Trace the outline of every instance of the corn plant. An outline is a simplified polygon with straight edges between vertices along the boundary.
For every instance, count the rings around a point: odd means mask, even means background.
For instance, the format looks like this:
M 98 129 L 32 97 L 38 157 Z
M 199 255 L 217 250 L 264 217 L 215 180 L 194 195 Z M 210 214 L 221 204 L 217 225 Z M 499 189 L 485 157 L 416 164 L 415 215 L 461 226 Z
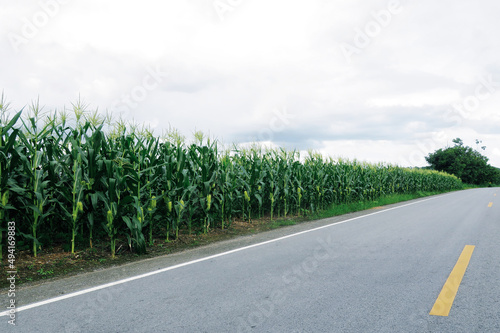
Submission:
M 200 131 L 195 134 L 196 141 L 186 147 L 183 136 L 171 129 L 164 138 L 157 138 L 148 130 L 119 120 L 114 122 L 100 118 L 97 112 L 89 113 L 82 102 L 74 103 L 72 114 L 64 112 L 43 114 L 37 102 L 31 105 L 29 114 L 24 119 L 21 111 L 8 120 L 2 110 L 0 138 L 0 230 L 4 231 L 6 221 L 16 219 L 19 234 L 32 242 L 35 256 L 43 242 L 50 242 L 53 233 L 68 235 L 64 241 L 75 251 L 76 236 L 87 237 L 90 248 L 96 242 L 109 242 L 110 254 L 115 257 L 117 243 L 125 239 L 132 250 L 143 254 L 157 237 L 178 239 L 182 231 L 190 234 L 194 231 L 207 233 L 216 228 L 227 229 L 236 217 L 249 222 L 258 217 L 269 216 L 273 220 L 281 216 L 301 215 L 319 211 L 330 206 L 357 201 L 376 200 L 382 195 L 458 189 L 462 186 L 460 180 L 453 176 L 428 170 L 402 168 L 390 165 L 365 163 L 329 158 L 313 152 L 302 161 L 298 152 L 281 149 L 264 149 L 255 145 L 248 148 L 219 149 L 218 142 L 205 137 Z M 3 97 L 0 101 L 0 109 L 5 110 Z M 96 225 L 102 225 L 102 229 L 96 229 Z
M 163 198 L 166 205 L 166 209 L 167 215 L 165 221 L 166 219 L 166 237 L 165 241 L 168 242 L 169 242 L 170 228 L 172 216 L 172 211 L 173 205 L 172 207 L 172 202 L 168 196 L 163 191 Z
M 20 157 L 16 145 L 17 136 L 20 134 L 18 129 L 14 129 L 13 127 L 21 115 L 19 111 L 12 119 L 8 119 L 5 113 L 8 106 L 5 104 L 3 94 L 0 100 L 0 120 L 1 124 L 0 133 L 0 261 L 2 260 L 3 250 L 3 232 L 7 230 L 7 223 L 9 220 L 9 211 L 16 209 L 9 201 L 11 193 L 24 194 L 24 189 L 17 184 L 16 179 L 16 168 L 20 162 Z
M 266 156 L 266 158 L 264 159 L 268 177 L 269 197 L 269 201 L 270 217 L 271 221 L 273 220 L 276 201 L 276 198 L 280 198 L 280 189 L 278 185 L 278 168 L 275 166 L 271 156 Z
M 83 202 L 82 204 L 83 196 L 84 184 L 82 180 L 81 159 L 81 155 L 78 153 L 73 165 L 73 177 L 72 198 L 71 229 L 71 253 L 74 254 L 75 244 L 75 238 L 77 231 L 77 222 L 79 218 L 79 214 L 83 212 Z
M 106 213 L 106 223 L 103 222 L 103 227 L 109 238 L 111 253 L 113 259 L 115 257 L 116 243 L 116 238 L 120 229 L 120 223 L 126 211 L 126 208 L 134 203 L 133 197 L 128 194 L 124 166 L 126 162 L 117 156 L 117 151 L 111 151 L 109 157 L 113 159 L 107 159 L 103 162 L 106 169 L 106 176 L 103 180 L 103 184 L 106 190 L 102 192 L 98 192 L 99 197 L 104 206 Z
M 89 243 L 91 249 L 93 246 L 93 235 L 96 215 L 99 213 L 98 193 L 100 190 L 101 182 L 105 174 L 105 170 L 101 150 L 104 144 L 104 136 L 102 129 L 104 123 L 102 122 L 96 126 L 93 123 L 93 130 L 90 136 L 84 135 L 86 136 L 85 140 L 87 144 L 87 150 L 82 156 L 84 167 L 83 180 L 85 184 L 85 202 L 90 203 L 89 205 L 90 209 L 87 215 L 87 220 Z
M 177 240 L 179 236 L 179 227 L 181 224 L 185 208 L 185 203 L 184 201 L 181 197 L 175 204 L 175 206 L 174 206 L 177 218 L 173 226 L 173 228 L 175 231 L 175 239 Z
M 147 219 L 149 222 L 149 246 L 153 246 L 154 242 L 153 237 L 153 227 L 154 223 L 153 222 L 155 217 L 155 213 L 157 208 L 157 200 L 156 196 L 155 196 L 150 193 L 151 199 L 149 202 L 149 205 L 147 209 Z
M 132 251 L 133 248 L 137 254 L 142 254 L 146 252 L 146 240 L 143 232 L 143 228 L 147 226 L 147 221 L 145 220 L 144 211 L 138 197 L 133 196 L 134 203 L 133 205 L 135 209 L 136 214 L 131 217 L 124 215 L 122 217 L 130 232 L 127 236 L 129 247 Z
M 225 222 L 229 227 L 233 218 L 233 208 L 234 202 L 233 197 L 233 193 L 235 189 L 234 163 L 232 162 L 231 157 L 228 150 L 226 151 L 219 161 L 220 165 L 218 177 L 219 187 L 218 195 L 215 196 L 219 200 L 219 204 L 221 212 L 221 228 L 224 229 L 225 227 Z
M 27 194 L 23 199 L 25 207 L 31 210 L 31 214 L 26 216 L 28 218 L 30 226 L 30 234 L 24 234 L 26 238 L 32 239 L 33 244 L 32 251 L 35 258 L 37 255 L 37 251 L 41 245 L 38 238 L 38 230 L 43 221 L 51 212 L 48 206 L 50 198 L 50 188 L 47 188 L 48 181 L 47 177 L 51 164 L 47 163 L 46 154 L 44 148 L 47 137 L 51 134 L 50 131 L 52 124 L 48 123 L 40 128 L 38 125 L 42 116 L 41 109 L 38 102 L 31 105 L 32 114 L 25 123 L 23 119 L 23 125 L 25 133 L 21 138 L 27 153 L 22 155 L 23 167 L 28 176 L 27 189 Z

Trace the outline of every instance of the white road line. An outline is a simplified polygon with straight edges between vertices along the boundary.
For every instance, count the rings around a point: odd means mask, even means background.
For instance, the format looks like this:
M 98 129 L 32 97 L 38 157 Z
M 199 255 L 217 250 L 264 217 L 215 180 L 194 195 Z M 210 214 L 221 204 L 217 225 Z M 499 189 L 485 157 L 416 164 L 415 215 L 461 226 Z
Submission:
M 382 210 L 372 213 L 337 222 L 307 230 L 270 240 L 239 248 L 217 254 L 168 267 L 147 273 L 142 274 L 124 279 L 90 288 L 60 296 L 43 301 L 38 302 L 16 308 L 16 313 L 22 311 L 45 305 L 66 299 L 122 284 L 154 275 L 162 273 L 182 267 L 205 261 L 230 254 L 282 240 L 333 226 L 338 225 L 374 215 L 401 208 L 420 203 L 442 197 L 443 195 L 438 196 L 395 207 Z M 9 315 L 9 311 L 0 312 L 0 317 Z M 457 192 L 452 192 L 444 195 L 449 195 Z

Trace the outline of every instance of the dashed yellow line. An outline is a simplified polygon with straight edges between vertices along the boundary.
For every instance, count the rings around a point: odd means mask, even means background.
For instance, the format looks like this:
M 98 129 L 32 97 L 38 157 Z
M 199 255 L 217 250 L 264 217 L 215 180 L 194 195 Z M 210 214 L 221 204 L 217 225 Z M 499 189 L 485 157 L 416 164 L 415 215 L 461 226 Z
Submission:
M 493 202 L 491 202 L 488 204 L 488 208 L 489 206 L 490 208 L 493 206 Z
M 459 287 L 466 270 L 470 261 L 470 259 L 474 250 L 475 246 L 471 245 L 466 245 L 463 250 L 455 266 L 450 274 L 441 291 L 435 303 L 429 314 L 437 316 L 448 316 Z

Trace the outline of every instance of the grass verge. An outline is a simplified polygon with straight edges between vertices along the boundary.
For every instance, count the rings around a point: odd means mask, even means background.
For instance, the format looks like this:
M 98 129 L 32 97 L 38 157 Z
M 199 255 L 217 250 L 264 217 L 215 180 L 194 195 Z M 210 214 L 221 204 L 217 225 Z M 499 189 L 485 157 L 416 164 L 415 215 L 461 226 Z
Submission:
M 392 204 L 430 196 L 444 193 L 446 192 L 422 192 L 420 191 L 414 194 L 396 194 L 384 196 L 375 201 L 368 201 L 356 202 L 348 203 L 340 205 L 335 205 L 326 210 L 325 210 L 314 215 L 314 219 L 319 219 L 331 217 L 345 214 L 354 212 L 376 208 Z

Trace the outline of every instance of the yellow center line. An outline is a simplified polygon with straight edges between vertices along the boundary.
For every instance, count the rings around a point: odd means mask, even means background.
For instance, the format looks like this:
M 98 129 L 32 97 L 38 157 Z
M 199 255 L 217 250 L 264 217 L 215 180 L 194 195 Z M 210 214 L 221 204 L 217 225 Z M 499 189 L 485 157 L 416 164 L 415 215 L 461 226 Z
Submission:
M 450 274 L 441 291 L 434 305 L 429 314 L 437 316 L 448 316 L 459 287 L 466 270 L 475 247 L 476 246 L 470 245 L 466 245 L 463 250 L 455 266 Z
M 488 207 L 492 207 L 493 203 L 494 202 L 490 202 L 488 205 Z

